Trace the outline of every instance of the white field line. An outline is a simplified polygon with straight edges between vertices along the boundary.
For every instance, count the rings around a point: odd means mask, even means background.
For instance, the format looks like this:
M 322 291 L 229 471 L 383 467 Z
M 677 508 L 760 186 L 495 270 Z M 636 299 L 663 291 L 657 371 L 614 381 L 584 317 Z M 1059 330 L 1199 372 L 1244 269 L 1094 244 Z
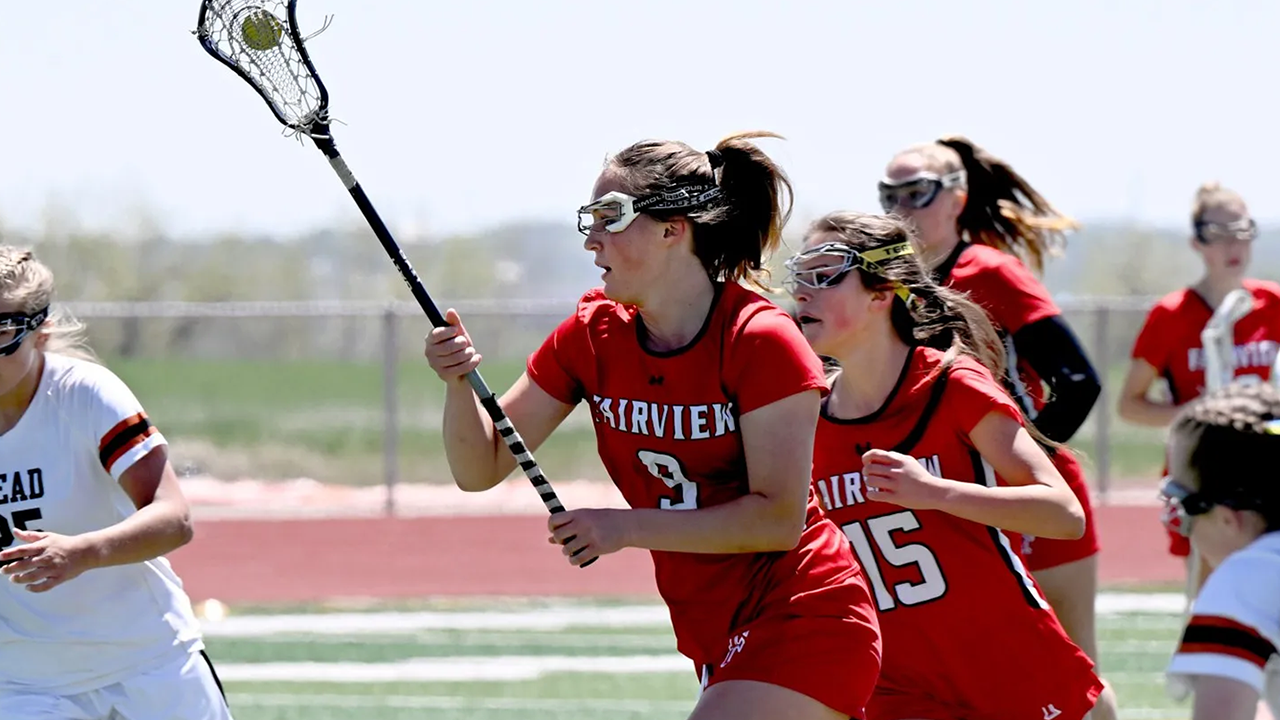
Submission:
M 694 700 L 592 699 L 520 698 L 444 696 L 304 694 L 238 693 L 232 697 L 235 707 L 328 707 L 358 709 L 377 708 L 504 711 L 519 712 L 550 710 L 567 712 L 570 717 L 581 717 L 576 711 L 613 711 L 630 712 L 665 711 L 676 712 L 690 710 Z M 1121 720 L 1174 720 L 1179 717 L 1177 711 L 1148 708 L 1125 708 L 1120 710 Z
M 231 616 L 215 622 L 206 622 L 202 629 L 208 637 L 266 637 L 286 634 L 325 635 L 384 634 L 445 630 L 557 631 L 573 628 L 642 628 L 665 627 L 670 622 L 666 607 L 655 604 L 599 608 L 570 606 L 518 611 L 476 611 L 360 612 Z M 1176 614 L 1182 611 L 1186 599 L 1180 593 L 1103 593 L 1098 596 L 1097 609 L 1100 615 L 1140 613 Z
M 634 712 L 657 711 L 687 711 L 692 708 L 694 701 L 630 699 L 577 699 L 438 696 L 384 695 L 303 694 L 238 693 L 232 696 L 233 706 L 283 707 L 401 708 L 406 709 L 470 709 L 523 711 L 536 710 L 579 711 L 619 711 Z M 569 717 L 581 717 L 570 713 Z
M 370 663 L 350 662 L 281 662 L 216 664 L 216 670 L 222 681 L 356 683 L 389 682 L 525 681 L 537 679 L 549 673 L 577 672 L 611 674 L 662 673 L 685 673 L 695 679 L 693 662 L 673 653 L 664 655 L 590 656 L 519 656 L 416 658 L 393 662 Z

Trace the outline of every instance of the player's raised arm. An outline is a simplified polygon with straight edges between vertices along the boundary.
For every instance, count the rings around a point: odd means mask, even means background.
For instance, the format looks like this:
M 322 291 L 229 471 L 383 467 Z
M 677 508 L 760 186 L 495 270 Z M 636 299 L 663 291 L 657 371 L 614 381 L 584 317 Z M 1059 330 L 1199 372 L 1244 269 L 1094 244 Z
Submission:
M 466 378 L 467 373 L 479 367 L 482 357 L 477 353 L 457 311 L 450 309 L 444 313 L 448 326 L 433 329 L 426 338 L 424 354 L 432 368 L 447 386 L 443 418 L 443 436 L 447 459 L 455 481 L 460 489 L 473 492 L 487 490 L 497 485 L 515 469 L 518 459 L 505 449 L 505 444 Z M 499 400 L 511 425 L 517 428 L 530 452 L 535 451 L 572 411 L 575 404 L 557 400 L 523 374 Z

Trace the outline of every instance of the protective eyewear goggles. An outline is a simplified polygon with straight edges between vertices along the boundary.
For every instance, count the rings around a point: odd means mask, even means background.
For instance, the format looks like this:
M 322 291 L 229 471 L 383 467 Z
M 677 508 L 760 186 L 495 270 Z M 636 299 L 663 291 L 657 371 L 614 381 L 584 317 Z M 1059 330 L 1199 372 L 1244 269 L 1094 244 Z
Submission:
M 578 231 L 584 235 L 599 231 L 622 233 L 641 213 L 650 212 L 691 210 L 708 204 L 721 197 L 721 190 L 717 185 L 705 183 L 688 183 L 665 190 L 640 199 L 618 191 L 609 192 L 578 210 Z
M 964 186 L 967 179 L 965 171 L 961 170 L 940 176 L 934 173 L 925 172 L 903 181 L 895 183 L 886 178 L 878 183 L 880 203 L 886 214 L 899 207 L 914 209 L 923 209 L 932 204 L 943 189 Z
M 1215 223 L 1200 221 L 1194 223 L 1195 236 L 1199 242 L 1206 245 L 1218 243 L 1241 241 L 1250 242 L 1256 239 L 1258 232 L 1256 221 L 1251 218 L 1247 218 L 1231 223 Z
M 0 357 L 10 356 L 16 352 L 27 335 L 35 331 L 44 323 L 48 316 L 48 306 L 34 313 L 13 312 L 9 313 L 0 313 Z
M 821 289 L 834 287 L 840 284 L 852 269 L 859 268 L 873 275 L 880 275 L 882 263 L 894 258 L 915 253 L 909 241 L 865 251 L 859 251 L 843 242 L 828 242 L 797 254 L 784 262 L 787 273 L 782 286 L 793 296 L 800 288 Z M 905 301 L 909 296 L 909 291 L 899 286 L 896 291 Z M 820 258 L 825 260 L 819 264 L 808 264 Z
M 1194 518 L 1209 512 L 1216 506 L 1220 505 L 1237 510 L 1260 510 L 1266 505 L 1267 501 L 1242 488 L 1210 493 L 1196 491 L 1170 477 L 1166 477 L 1160 487 L 1160 496 L 1164 504 L 1162 521 L 1168 529 L 1185 537 L 1190 536 Z

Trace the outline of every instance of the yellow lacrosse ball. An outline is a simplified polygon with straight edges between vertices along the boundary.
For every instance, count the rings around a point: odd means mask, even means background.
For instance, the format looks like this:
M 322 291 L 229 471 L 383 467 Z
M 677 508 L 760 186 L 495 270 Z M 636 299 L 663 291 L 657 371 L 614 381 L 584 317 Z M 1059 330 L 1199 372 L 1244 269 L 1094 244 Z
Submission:
M 269 50 L 278 46 L 281 40 L 283 29 L 281 22 L 267 10 L 258 9 L 246 15 L 242 22 L 242 36 L 246 44 L 251 48 L 258 51 Z

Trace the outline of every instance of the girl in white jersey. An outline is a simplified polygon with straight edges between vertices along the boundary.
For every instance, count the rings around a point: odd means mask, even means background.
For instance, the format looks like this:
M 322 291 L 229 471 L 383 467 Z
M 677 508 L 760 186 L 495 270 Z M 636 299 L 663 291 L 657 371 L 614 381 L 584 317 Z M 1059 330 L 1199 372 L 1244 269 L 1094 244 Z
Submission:
M 154 718 L 168 720 L 230 720 L 218 679 L 205 655 L 199 627 L 179 579 L 162 556 L 188 542 L 193 535 L 188 506 L 167 458 L 167 445 L 126 384 L 96 361 L 78 337 L 79 326 L 49 306 L 54 292 L 53 274 L 27 250 L 0 244 L 0 581 L 0 717 L 28 720 L 105 720 Z
M 1186 536 L 1213 568 L 1194 602 L 1192 614 L 1167 672 L 1176 695 L 1194 692 L 1193 720 L 1250 720 L 1280 716 L 1280 522 L 1280 483 L 1273 463 L 1280 454 L 1280 392 L 1269 384 L 1236 383 L 1187 403 L 1174 421 L 1170 436 L 1169 475 L 1163 487 L 1168 527 Z

